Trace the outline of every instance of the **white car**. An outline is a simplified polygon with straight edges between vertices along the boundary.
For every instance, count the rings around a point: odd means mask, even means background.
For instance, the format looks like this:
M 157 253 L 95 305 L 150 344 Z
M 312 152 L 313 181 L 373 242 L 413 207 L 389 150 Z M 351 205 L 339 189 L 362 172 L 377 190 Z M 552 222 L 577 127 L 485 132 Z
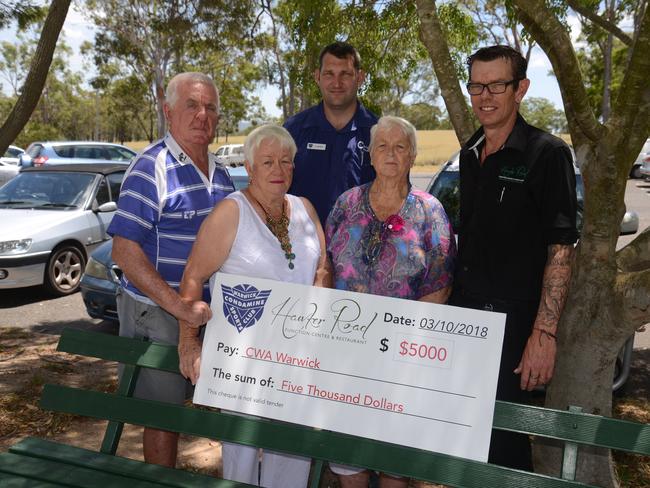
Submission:
M 0 159 L 0 187 L 16 176 L 20 172 L 20 167 L 16 164 L 8 163 Z
M 51 294 L 59 296 L 67 295 L 77 291 L 90 251 L 110 237 L 105 232 L 117 209 L 117 200 L 126 165 L 113 163 L 107 164 L 46 165 L 41 167 L 25 168 L 13 179 L 0 189 L 0 289 L 5 289 L 44 285 Z
M 226 166 L 235 167 L 244 165 L 244 153 L 243 144 L 229 144 L 220 147 L 215 154 L 217 157 L 217 161 Z
M 16 146 L 10 145 L 7 149 L 2 157 L 0 157 L 0 162 L 2 163 L 9 164 L 18 165 L 19 157 L 26 151 Z
M 638 173 L 638 177 L 642 177 L 650 180 L 650 138 L 645 143 L 636 161 L 635 160 L 635 165 L 639 165 Z

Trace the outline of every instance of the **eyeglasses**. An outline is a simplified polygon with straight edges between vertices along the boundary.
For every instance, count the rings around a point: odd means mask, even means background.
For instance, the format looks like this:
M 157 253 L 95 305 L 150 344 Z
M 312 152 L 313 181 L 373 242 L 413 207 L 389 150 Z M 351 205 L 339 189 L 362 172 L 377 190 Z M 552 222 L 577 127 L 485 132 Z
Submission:
M 514 79 L 506 82 L 492 82 L 487 84 L 477 83 L 473 83 L 471 82 L 466 84 L 466 87 L 469 94 L 474 96 L 481 95 L 486 87 L 490 94 L 500 94 L 505 92 L 507 87 L 508 86 L 522 80 L 518 79 Z

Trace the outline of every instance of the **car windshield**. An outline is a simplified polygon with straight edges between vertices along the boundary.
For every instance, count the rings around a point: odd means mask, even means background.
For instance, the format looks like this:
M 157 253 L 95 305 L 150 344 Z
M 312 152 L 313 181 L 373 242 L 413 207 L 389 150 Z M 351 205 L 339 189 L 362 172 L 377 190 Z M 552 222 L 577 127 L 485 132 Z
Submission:
M 17 148 L 11 148 L 11 147 L 6 150 L 4 157 L 10 157 L 15 158 L 19 156 L 23 151 Z
M 0 208 L 25 208 L 68 209 L 78 208 L 85 202 L 92 187 L 95 176 L 91 174 L 60 172 L 23 172 L 13 179 L 0 189 Z
M 459 171 L 443 171 L 433 183 L 427 191 L 441 202 L 451 222 L 453 229 L 458 229 L 460 222 L 460 202 L 459 179 Z

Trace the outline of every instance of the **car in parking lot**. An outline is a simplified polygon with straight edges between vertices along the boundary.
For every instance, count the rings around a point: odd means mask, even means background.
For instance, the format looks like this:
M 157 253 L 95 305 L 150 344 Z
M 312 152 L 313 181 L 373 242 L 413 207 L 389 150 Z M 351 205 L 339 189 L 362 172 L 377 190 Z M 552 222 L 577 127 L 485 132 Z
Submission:
M 110 162 L 128 164 L 136 154 L 136 152 L 120 144 L 86 141 L 64 141 L 60 142 L 33 142 L 19 158 L 19 164 L 24 167 L 60 164 Z
M 436 197 L 444 207 L 454 229 L 458 228 L 460 224 L 460 188 L 459 151 L 452 156 L 432 178 L 427 188 L 427 192 Z M 623 346 L 617 357 L 615 374 L 612 388 L 615 392 L 624 384 L 628 377 L 631 365 L 631 359 L 633 348 L 634 335 L 632 335 Z M 639 218 L 636 212 L 629 210 L 625 213 L 619 230 L 621 235 L 637 233 L 639 225 Z M 581 228 L 584 199 L 584 187 L 581 174 L 574 163 L 576 174 L 576 187 L 578 203 L 578 227 Z
M 7 149 L 2 157 L 0 157 L 0 163 L 15 165 L 18 165 L 19 158 L 25 151 L 19 147 L 12 145 L 10 145 Z
M 641 172 L 641 176 L 647 180 L 648 181 L 650 181 L 650 155 L 643 164 L 640 171 Z
M 118 321 L 117 313 L 116 296 L 122 271 L 113 261 L 111 256 L 112 250 L 112 239 L 100 245 L 91 255 L 80 283 L 82 297 L 88 313 L 91 317 L 106 320 Z M 240 190 L 248 187 L 248 175 L 244 166 L 228 169 L 236 190 Z
M 215 154 L 217 158 L 217 161 L 224 165 L 230 167 L 243 166 L 245 157 L 244 156 L 243 144 L 228 144 L 220 147 Z
M 116 210 L 120 186 L 126 168 L 124 164 L 45 165 L 41 167 L 25 168 L 13 179 L 0 189 L 0 289 L 19 288 L 43 284 L 51 294 L 59 296 L 71 294 L 78 290 L 88 255 L 96 246 L 108 239 L 106 230 Z
M 460 222 L 460 195 L 459 152 L 456 152 L 442 167 L 439 172 L 435 174 L 427 187 L 427 192 L 436 197 L 443 205 L 451 221 L 453 228 L 457 229 Z M 627 210 L 621 222 L 620 231 L 620 235 L 628 235 L 638 233 L 639 223 L 639 215 L 633 210 Z M 584 205 L 584 186 L 582 178 L 578 168 L 574 165 L 576 176 L 576 187 L 578 203 L 578 227 L 581 228 L 582 224 L 582 217 Z
M 636 161 L 635 160 L 635 165 L 639 164 L 638 172 L 638 176 L 646 179 L 650 179 L 650 138 L 645 143 Z
M 0 160 L 0 187 L 13 178 L 17 175 L 20 170 L 20 166 L 10 163 L 5 162 Z

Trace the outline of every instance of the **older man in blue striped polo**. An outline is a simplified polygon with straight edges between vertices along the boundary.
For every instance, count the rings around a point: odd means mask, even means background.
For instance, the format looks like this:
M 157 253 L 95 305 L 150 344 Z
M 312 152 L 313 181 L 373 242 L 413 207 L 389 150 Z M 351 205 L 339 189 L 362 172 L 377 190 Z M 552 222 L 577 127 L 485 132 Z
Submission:
M 152 341 L 176 345 L 178 341 L 178 318 L 196 325 L 205 324 L 210 319 L 209 288 L 204 288 L 203 303 L 187 303 L 181 300 L 177 292 L 188 256 L 201 223 L 219 201 L 235 189 L 227 172 L 207 150 L 213 139 L 218 120 L 219 104 L 218 92 L 211 78 L 201 73 L 182 73 L 172 78 L 167 88 L 164 110 L 170 130 L 165 137 L 146 148 L 130 165 L 123 182 L 117 212 L 107 232 L 113 236 L 113 258 L 123 271 L 121 289 L 118 295 L 118 310 L 121 336 L 146 338 Z M 191 386 L 181 375 L 144 369 L 140 373 L 135 393 L 137 397 L 178 404 L 182 404 L 191 391 Z M 176 465 L 178 433 L 145 428 L 143 438 L 144 459 L 148 462 L 168 466 Z

